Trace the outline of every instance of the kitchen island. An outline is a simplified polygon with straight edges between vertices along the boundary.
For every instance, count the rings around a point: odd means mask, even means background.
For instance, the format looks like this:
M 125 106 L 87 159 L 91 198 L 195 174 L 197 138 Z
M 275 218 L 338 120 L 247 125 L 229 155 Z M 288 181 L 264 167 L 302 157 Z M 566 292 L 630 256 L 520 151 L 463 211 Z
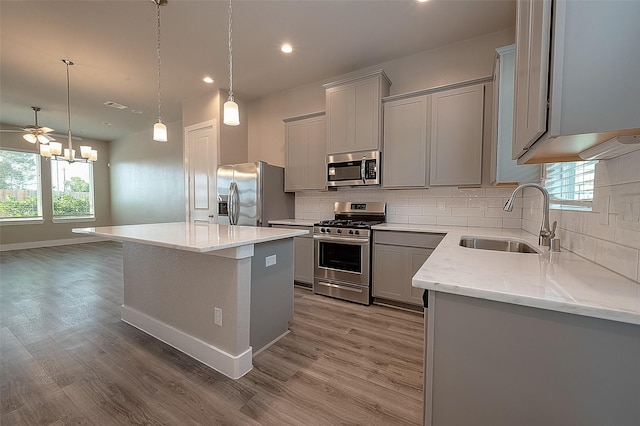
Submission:
M 427 308 L 425 318 L 425 425 L 476 424 L 517 425 L 637 425 L 640 415 L 640 285 L 570 252 L 551 253 L 537 244 L 536 237 L 521 230 L 415 226 L 411 232 L 436 232 L 447 234 L 413 279 L 413 286 L 427 290 Z M 460 238 L 469 236 L 525 241 L 540 253 L 512 253 L 460 247 Z M 394 225 L 387 224 L 383 229 L 397 229 Z
M 259 227 L 177 222 L 153 224 L 74 229 L 75 232 L 121 241 L 123 245 L 124 296 L 121 311 L 122 320 L 176 348 L 231 378 L 239 378 L 252 369 L 252 356 L 288 333 L 288 322 L 293 314 L 293 238 L 308 231 Z

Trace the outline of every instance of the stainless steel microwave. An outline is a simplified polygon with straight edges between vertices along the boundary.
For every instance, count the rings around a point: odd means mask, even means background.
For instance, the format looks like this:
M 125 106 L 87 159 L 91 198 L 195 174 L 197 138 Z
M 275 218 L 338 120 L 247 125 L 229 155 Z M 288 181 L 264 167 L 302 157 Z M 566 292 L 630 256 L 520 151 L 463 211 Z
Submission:
M 380 185 L 380 169 L 381 151 L 369 151 L 367 152 L 359 152 L 340 154 L 327 155 L 326 159 L 327 169 L 327 186 L 347 186 L 376 185 Z

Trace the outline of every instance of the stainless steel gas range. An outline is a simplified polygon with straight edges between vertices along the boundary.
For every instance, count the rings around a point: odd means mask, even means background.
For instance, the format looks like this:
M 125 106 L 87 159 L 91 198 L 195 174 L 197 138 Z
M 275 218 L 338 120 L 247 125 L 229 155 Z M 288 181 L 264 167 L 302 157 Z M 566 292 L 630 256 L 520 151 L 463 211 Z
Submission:
M 320 221 L 314 225 L 314 293 L 339 298 L 367 305 L 371 304 L 371 226 L 385 222 L 386 210 L 384 202 L 336 202 L 334 206 L 335 220 Z

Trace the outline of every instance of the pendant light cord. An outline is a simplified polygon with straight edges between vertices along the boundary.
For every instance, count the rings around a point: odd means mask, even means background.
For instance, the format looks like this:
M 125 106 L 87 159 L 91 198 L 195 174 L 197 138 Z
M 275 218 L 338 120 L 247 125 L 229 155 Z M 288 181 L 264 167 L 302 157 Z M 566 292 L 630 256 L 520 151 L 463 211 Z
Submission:
M 158 92 L 158 109 L 159 121 L 161 121 L 161 103 L 162 99 L 161 94 L 161 25 L 160 4 L 160 0 L 155 0 L 157 5 L 157 64 L 158 68 L 157 70 Z
M 228 24 L 228 38 L 229 60 L 229 100 L 234 101 L 233 92 L 233 71 L 232 48 L 232 5 L 231 0 L 229 0 L 228 7 L 228 13 L 229 17 Z

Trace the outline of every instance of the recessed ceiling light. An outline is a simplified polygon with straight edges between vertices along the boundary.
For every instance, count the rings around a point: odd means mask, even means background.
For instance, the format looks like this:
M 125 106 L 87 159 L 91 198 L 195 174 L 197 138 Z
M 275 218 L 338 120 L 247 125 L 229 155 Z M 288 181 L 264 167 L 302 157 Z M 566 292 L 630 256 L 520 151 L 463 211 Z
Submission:
M 112 126 L 112 123 L 108 122 L 102 122 L 103 125 L 108 126 Z
M 203 78 L 203 81 L 208 84 L 210 84 L 214 83 L 214 79 L 208 76 L 207 76 Z
M 103 104 L 106 106 L 107 106 L 118 109 L 125 109 L 129 108 L 125 105 L 116 102 L 110 101 L 108 101 Z
M 422 3 L 424 3 L 428 1 L 429 0 L 417 0 L 417 2 Z
M 131 112 L 135 114 L 142 114 L 142 111 L 137 109 L 132 109 Z
M 286 43 L 281 46 L 281 51 L 285 53 L 290 53 L 293 51 L 293 47 L 290 44 Z

